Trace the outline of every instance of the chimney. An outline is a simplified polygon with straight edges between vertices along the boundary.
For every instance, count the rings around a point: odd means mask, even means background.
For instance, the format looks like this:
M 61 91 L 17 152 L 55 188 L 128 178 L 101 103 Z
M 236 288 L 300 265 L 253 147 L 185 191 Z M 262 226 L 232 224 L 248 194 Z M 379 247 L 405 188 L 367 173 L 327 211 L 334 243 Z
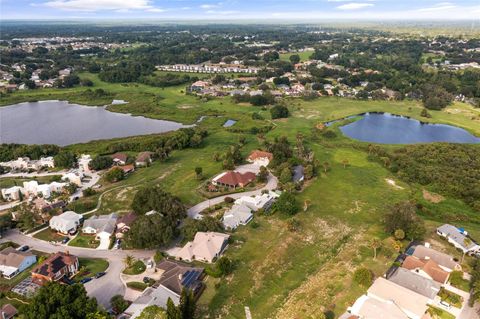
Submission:
M 425 242 L 424 246 L 427 248 L 430 248 L 430 243 L 426 242 Z

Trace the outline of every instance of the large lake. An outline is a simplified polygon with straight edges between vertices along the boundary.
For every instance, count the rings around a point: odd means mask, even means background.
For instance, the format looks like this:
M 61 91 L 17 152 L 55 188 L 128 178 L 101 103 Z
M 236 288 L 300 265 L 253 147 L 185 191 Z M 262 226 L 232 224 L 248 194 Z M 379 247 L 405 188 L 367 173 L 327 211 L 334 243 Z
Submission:
M 104 107 L 93 107 L 71 104 L 65 101 L 44 101 L 40 102 L 30 102 L 0 107 L 0 143 L 43 144 L 56 144 L 61 146 L 101 139 L 106 139 L 165 132 L 179 129 L 183 127 L 189 127 L 175 122 L 158 120 L 107 111 Z
M 480 138 L 475 136 L 463 129 L 449 125 L 439 124 L 429 124 L 405 117 L 386 113 L 367 113 L 362 115 L 362 119 L 356 121 L 340 127 L 344 135 L 357 140 L 368 142 L 388 144 L 409 144 L 439 142 L 462 143 L 480 143 Z

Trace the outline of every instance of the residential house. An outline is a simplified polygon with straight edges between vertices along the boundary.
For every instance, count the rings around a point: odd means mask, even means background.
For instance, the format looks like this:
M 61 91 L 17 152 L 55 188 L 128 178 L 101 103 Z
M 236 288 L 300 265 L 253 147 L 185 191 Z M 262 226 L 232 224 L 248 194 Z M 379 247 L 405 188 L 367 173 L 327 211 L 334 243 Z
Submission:
M 121 238 L 123 237 L 125 233 L 129 231 L 131 226 L 136 219 L 137 219 L 137 215 L 132 212 L 130 212 L 126 214 L 117 219 L 116 228 L 116 238 Z
M 210 85 L 208 82 L 199 80 L 199 81 L 194 82 L 190 87 L 190 91 L 197 92 L 198 92 L 206 88 Z
M 354 318 L 357 319 L 410 319 L 404 312 L 394 301 L 390 300 L 383 300 L 367 296 L 368 295 L 363 295 L 358 298 L 352 306 L 348 308 L 348 314 L 343 317 L 350 319 Z
M 273 154 L 269 152 L 258 150 L 253 150 L 247 158 L 247 161 L 254 164 L 262 166 L 268 166 L 268 165 L 273 158 Z
M 116 153 L 112 155 L 111 156 L 115 165 L 125 165 L 127 161 L 128 157 L 128 155 L 124 153 Z
M 152 162 L 152 158 L 151 158 L 153 153 L 151 152 L 142 152 L 137 155 L 137 157 L 135 163 L 136 166 L 147 166 Z
M 252 196 L 243 196 L 236 200 L 234 204 L 241 205 L 245 205 L 254 211 L 258 211 L 259 209 L 268 210 L 275 201 L 280 195 L 275 192 L 271 191 L 268 192 L 260 195 Z
M 304 168 L 302 165 L 298 165 L 294 167 L 293 166 L 293 170 L 292 181 L 295 183 L 299 183 L 303 181 L 304 179 Z
M 2 276 L 7 279 L 11 279 L 32 265 L 36 263 L 37 260 L 35 255 L 28 251 L 24 252 L 18 251 L 12 247 L 7 247 L 0 252 L 0 272 Z
M 454 226 L 449 224 L 445 224 L 441 226 L 436 229 L 437 234 L 447 239 L 450 244 L 454 245 L 458 249 L 460 249 L 464 253 L 476 253 L 480 252 L 480 246 L 471 239 L 465 231 Z
M 35 267 L 32 271 L 32 282 L 37 284 L 42 285 L 48 282 L 56 282 L 67 283 L 69 278 L 73 276 L 78 272 L 79 266 L 79 262 L 78 257 L 72 255 L 68 252 L 58 252 L 50 256 L 41 264 Z
M 416 246 L 412 256 L 425 260 L 430 259 L 434 261 L 445 271 L 450 272 L 456 270 L 461 271 L 462 269 L 461 265 L 453 259 L 453 257 L 449 255 L 435 250 L 429 247 L 429 244 L 426 243 L 424 247 L 423 245 Z
M 231 230 L 235 229 L 239 226 L 248 224 L 253 218 L 253 214 L 251 213 L 251 209 L 247 206 L 243 204 L 235 204 L 232 208 L 228 210 L 224 213 L 222 221 L 225 228 Z
M 13 305 L 9 304 L 4 304 L 0 309 L 0 318 L 3 319 L 11 319 L 15 317 L 18 312 L 16 308 Z
M 442 284 L 446 283 L 449 277 L 450 273 L 442 268 L 433 260 L 428 257 L 424 259 L 420 259 L 416 257 L 412 256 L 407 256 L 402 264 L 402 268 L 404 268 L 416 273 L 422 276 L 435 281 Z
M 188 243 L 176 253 L 176 257 L 181 260 L 190 261 L 196 260 L 201 261 L 208 262 L 212 262 L 222 254 L 228 245 L 228 240 L 230 236 L 226 234 L 215 232 L 197 232 L 195 236 L 193 241 Z
M 23 188 L 18 186 L 14 186 L 9 188 L 3 189 L 1 189 L 1 193 L 4 200 L 9 201 L 13 201 L 20 200 L 22 195 Z
M 182 290 L 185 289 L 191 290 L 195 298 L 199 297 L 204 287 L 202 280 L 204 276 L 204 269 L 196 267 L 194 268 L 182 263 L 164 260 L 156 265 L 156 270 L 162 272 L 160 279 L 154 285 L 143 292 L 124 312 L 120 317 L 132 319 L 137 318 L 146 307 L 155 305 L 166 309 L 168 299 L 171 299 L 175 306 L 179 304 Z
M 95 234 L 97 240 L 108 240 L 112 235 L 114 233 L 117 221 L 117 214 L 113 213 L 107 215 L 92 216 L 86 220 L 83 225 L 82 232 L 86 234 Z
M 441 284 L 421 275 L 401 267 L 398 267 L 393 274 L 388 277 L 388 280 L 392 281 L 398 285 L 411 290 L 417 293 L 426 297 L 432 302 L 435 297 L 440 292 Z
M 367 296 L 382 302 L 392 302 L 405 314 L 411 319 L 421 319 L 428 308 L 429 299 L 426 297 L 399 285 L 384 278 L 381 277 L 376 279 L 367 292 Z M 390 316 L 382 317 L 383 318 L 391 318 Z
M 130 173 L 134 171 L 135 169 L 134 165 L 133 164 L 130 164 L 126 165 L 116 166 L 119 168 L 123 171 L 125 175 Z
M 82 172 L 77 170 L 73 170 L 65 174 L 61 177 L 61 180 L 64 181 L 75 184 L 76 185 L 79 187 L 83 186 L 82 185 L 82 179 L 84 176 Z
M 67 211 L 59 215 L 54 216 L 50 219 L 49 224 L 50 228 L 59 232 L 63 234 L 68 234 L 76 232 L 77 229 L 83 220 L 83 216 L 72 211 Z
M 242 173 L 234 171 L 228 171 L 221 174 L 217 176 L 212 180 L 212 184 L 219 186 L 229 187 L 231 188 L 244 187 L 256 179 L 256 174 L 251 172 Z

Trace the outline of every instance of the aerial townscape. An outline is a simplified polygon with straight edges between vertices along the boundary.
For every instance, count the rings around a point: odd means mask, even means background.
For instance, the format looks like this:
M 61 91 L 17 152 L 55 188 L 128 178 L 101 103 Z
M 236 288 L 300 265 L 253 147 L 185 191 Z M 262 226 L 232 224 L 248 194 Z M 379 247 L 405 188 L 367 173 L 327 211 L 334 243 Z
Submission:
M 296 1 L 92 0 L 0 0 L 0 319 L 480 319 L 480 3 L 473 1 L 300 0 Z

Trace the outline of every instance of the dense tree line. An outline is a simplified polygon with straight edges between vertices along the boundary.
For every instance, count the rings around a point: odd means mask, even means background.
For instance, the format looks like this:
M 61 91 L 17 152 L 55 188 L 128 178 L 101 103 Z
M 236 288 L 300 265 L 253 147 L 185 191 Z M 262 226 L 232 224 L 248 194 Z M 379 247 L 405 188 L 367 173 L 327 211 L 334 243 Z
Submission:
M 19 157 L 28 157 L 31 159 L 36 160 L 41 157 L 50 156 L 55 156 L 60 150 L 60 146 L 48 144 L 38 145 L 14 144 L 0 144 L 0 161 L 8 161 L 16 159 Z

